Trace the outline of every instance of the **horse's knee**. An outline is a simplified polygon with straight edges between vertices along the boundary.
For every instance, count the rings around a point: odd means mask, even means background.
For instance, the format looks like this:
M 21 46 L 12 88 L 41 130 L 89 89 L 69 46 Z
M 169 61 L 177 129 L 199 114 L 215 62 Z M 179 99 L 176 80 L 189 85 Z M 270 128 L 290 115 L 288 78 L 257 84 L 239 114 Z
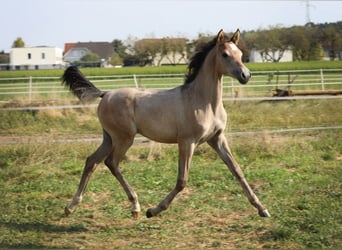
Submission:
M 179 179 L 177 180 L 176 189 L 179 193 L 180 192 L 186 187 L 187 182 L 188 181 L 183 179 Z

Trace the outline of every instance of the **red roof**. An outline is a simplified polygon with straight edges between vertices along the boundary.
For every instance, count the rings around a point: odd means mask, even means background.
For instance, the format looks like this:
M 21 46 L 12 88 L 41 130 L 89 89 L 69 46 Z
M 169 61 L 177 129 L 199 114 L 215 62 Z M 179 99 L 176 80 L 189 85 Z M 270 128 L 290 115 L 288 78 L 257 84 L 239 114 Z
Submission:
M 64 48 L 64 54 L 65 54 L 72 48 L 77 44 L 75 43 L 65 43 Z

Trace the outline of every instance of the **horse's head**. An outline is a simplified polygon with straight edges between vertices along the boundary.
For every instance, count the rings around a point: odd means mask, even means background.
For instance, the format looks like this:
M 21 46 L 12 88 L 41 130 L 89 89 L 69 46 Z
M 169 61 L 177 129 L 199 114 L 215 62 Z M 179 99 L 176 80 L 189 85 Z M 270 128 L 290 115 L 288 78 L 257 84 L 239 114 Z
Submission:
M 240 31 L 238 30 L 235 32 L 231 39 L 227 39 L 222 29 L 218 34 L 216 40 L 216 46 L 218 55 L 217 57 L 220 73 L 230 76 L 237 79 L 241 84 L 245 84 L 250 80 L 251 74 L 248 68 L 243 64 L 242 59 L 242 52 L 237 46 L 239 39 L 240 35 Z

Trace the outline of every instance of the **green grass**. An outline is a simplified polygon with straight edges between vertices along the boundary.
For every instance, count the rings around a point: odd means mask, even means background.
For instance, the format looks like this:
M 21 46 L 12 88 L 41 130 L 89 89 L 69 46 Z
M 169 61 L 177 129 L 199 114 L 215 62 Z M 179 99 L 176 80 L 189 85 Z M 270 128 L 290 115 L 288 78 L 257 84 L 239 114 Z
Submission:
M 279 71 L 283 70 L 284 71 L 299 70 L 303 70 L 330 69 L 341 69 L 342 65 L 342 61 L 304 61 L 302 62 L 292 62 L 270 63 L 247 63 L 246 66 L 252 71 Z
M 77 187 L 86 157 L 95 150 L 99 143 L 50 143 L 54 139 L 68 139 L 95 136 L 100 137 L 101 130 L 96 117 L 95 109 L 29 111 L 0 111 L 0 139 L 4 140 L 10 136 L 38 140 L 42 143 L 17 144 L 0 144 L 0 248 L 30 249 L 49 248 L 65 249 L 86 248 L 108 249 L 129 248 L 167 249 L 171 248 L 270 249 L 337 248 L 342 245 L 342 167 L 342 129 L 291 133 L 269 134 L 267 130 L 285 128 L 342 125 L 342 117 L 340 113 L 341 99 L 282 102 L 225 102 L 229 120 L 227 132 L 246 131 L 266 131 L 256 134 L 239 136 L 228 134 L 230 145 L 248 180 L 260 199 L 268 208 L 273 217 L 267 219 L 258 217 L 256 210 L 250 205 L 237 182 L 214 152 L 206 144 L 197 148 L 194 155 L 187 187 L 175 200 L 169 209 L 156 218 L 148 219 L 142 214 L 136 221 L 130 217 L 130 205 L 122 188 L 104 165 L 100 164 L 90 180 L 83 201 L 71 216 L 65 218 L 63 212 L 64 206 L 70 201 Z M 121 166 L 123 174 L 138 193 L 143 211 L 159 202 L 175 186 L 177 166 L 177 147 L 146 143 L 140 143 L 130 149 Z
M 97 147 L 93 144 L 74 144 L 30 145 L 1 147 L 1 174 L 0 182 L 2 202 L 0 217 L 0 247 L 12 248 L 173 248 L 177 246 L 185 248 L 279 248 L 288 249 L 338 247 L 341 243 L 342 231 L 341 227 L 342 213 L 341 181 L 342 172 L 340 167 L 342 147 L 340 131 L 316 133 L 313 139 L 303 141 L 302 137 L 313 136 L 305 134 L 281 137 L 286 143 L 258 139 L 250 143 L 251 138 L 234 138 L 233 150 L 245 173 L 247 178 L 273 216 L 268 219 L 259 218 L 256 212 L 248 202 L 236 181 L 212 151 L 207 146 L 202 146 L 195 152 L 188 187 L 176 199 L 170 209 L 156 218 L 148 219 L 142 217 L 136 220 L 130 218 L 129 205 L 122 189 L 104 166 L 100 165 L 89 184 L 83 201 L 74 213 L 66 219 L 63 214 L 63 208 L 75 192 L 85 157 Z M 153 161 L 146 161 L 150 148 L 133 147 L 122 165 L 123 173 L 138 192 L 141 204 L 144 210 L 160 201 L 175 184 L 177 155 L 175 147 L 162 147 L 154 156 Z
M 187 71 L 187 65 L 178 65 L 176 66 L 146 67 L 134 67 L 112 68 L 83 68 L 81 69 L 84 74 L 88 76 L 111 75 L 128 75 L 137 74 L 135 75 L 144 74 L 185 74 Z M 342 65 L 342 61 L 311 61 L 309 62 L 296 62 L 274 63 L 247 63 L 246 66 L 250 68 L 251 71 L 259 71 L 296 70 L 319 69 L 341 69 Z M 21 77 L 60 77 L 63 73 L 64 70 L 58 70 L 55 69 L 51 70 L 31 70 L 9 71 L 0 71 L 0 78 Z

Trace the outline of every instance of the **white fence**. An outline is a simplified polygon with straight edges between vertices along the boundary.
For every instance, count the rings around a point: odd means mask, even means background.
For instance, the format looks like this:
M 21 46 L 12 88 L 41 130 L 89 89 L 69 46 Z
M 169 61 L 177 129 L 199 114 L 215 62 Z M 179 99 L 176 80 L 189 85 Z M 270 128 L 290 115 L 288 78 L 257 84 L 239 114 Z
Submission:
M 342 95 L 302 96 L 274 97 L 273 93 L 276 88 L 298 90 L 342 90 L 342 69 L 338 70 L 272 71 L 254 72 L 250 81 L 247 85 L 240 85 L 236 80 L 224 76 L 223 97 L 224 101 L 249 101 L 278 100 L 315 99 L 342 98 Z M 32 110 L 55 109 L 84 108 L 84 107 L 93 108 L 97 107 L 97 104 L 79 105 L 81 104 L 70 105 L 71 101 L 76 101 L 76 98 L 69 93 L 69 91 L 62 86 L 60 78 L 56 77 L 24 77 L 22 78 L 0 78 L 0 110 Z M 126 87 L 135 87 L 159 89 L 167 89 L 184 84 L 184 74 L 171 74 L 169 75 L 134 75 L 106 76 L 88 77 L 96 86 L 102 90 L 108 90 Z M 7 141 L 3 139 L 0 144 L 33 143 L 59 143 L 74 142 L 78 141 L 83 142 L 91 142 L 99 139 L 89 138 L 85 138 L 74 140 L 58 139 L 39 141 L 32 139 L 28 141 L 19 136 L 18 138 Z M 313 130 L 342 129 L 340 125 L 321 127 L 322 126 L 287 129 L 277 129 L 268 131 L 268 133 L 276 133 L 304 131 Z M 227 134 L 231 136 L 238 135 L 252 135 L 266 131 L 256 131 L 232 132 Z M 37 101 L 42 101 L 46 106 L 37 105 Z M 10 104 L 20 102 L 20 106 L 17 107 Z M 142 136 L 137 138 L 139 139 L 146 140 Z
M 307 96 L 277 97 L 273 97 L 273 93 L 276 88 L 296 90 L 342 90 L 342 69 L 334 70 L 321 70 L 276 71 L 262 71 L 252 72 L 252 77 L 247 85 L 241 85 L 235 80 L 229 77 L 224 77 L 223 96 L 225 101 L 233 100 L 238 101 L 250 100 L 305 99 L 332 98 L 341 98 L 342 96 Z M 60 78 L 56 77 L 24 77 L 22 78 L 0 78 L 0 103 L 6 103 L 18 100 L 30 103 L 33 101 L 56 100 L 57 104 L 61 100 L 76 100 L 61 84 Z M 183 84 L 184 78 L 183 74 L 162 74 L 158 75 L 121 75 L 88 77 L 96 86 L 102 90 L 108 90 L 126 87 L 135 87 L 159 89 L 167 89 L 178 86 Z M 78 105 L 56 106 L 56 108 L 77 108 Z M 36 107 L 38 109 L 45 107 Z

